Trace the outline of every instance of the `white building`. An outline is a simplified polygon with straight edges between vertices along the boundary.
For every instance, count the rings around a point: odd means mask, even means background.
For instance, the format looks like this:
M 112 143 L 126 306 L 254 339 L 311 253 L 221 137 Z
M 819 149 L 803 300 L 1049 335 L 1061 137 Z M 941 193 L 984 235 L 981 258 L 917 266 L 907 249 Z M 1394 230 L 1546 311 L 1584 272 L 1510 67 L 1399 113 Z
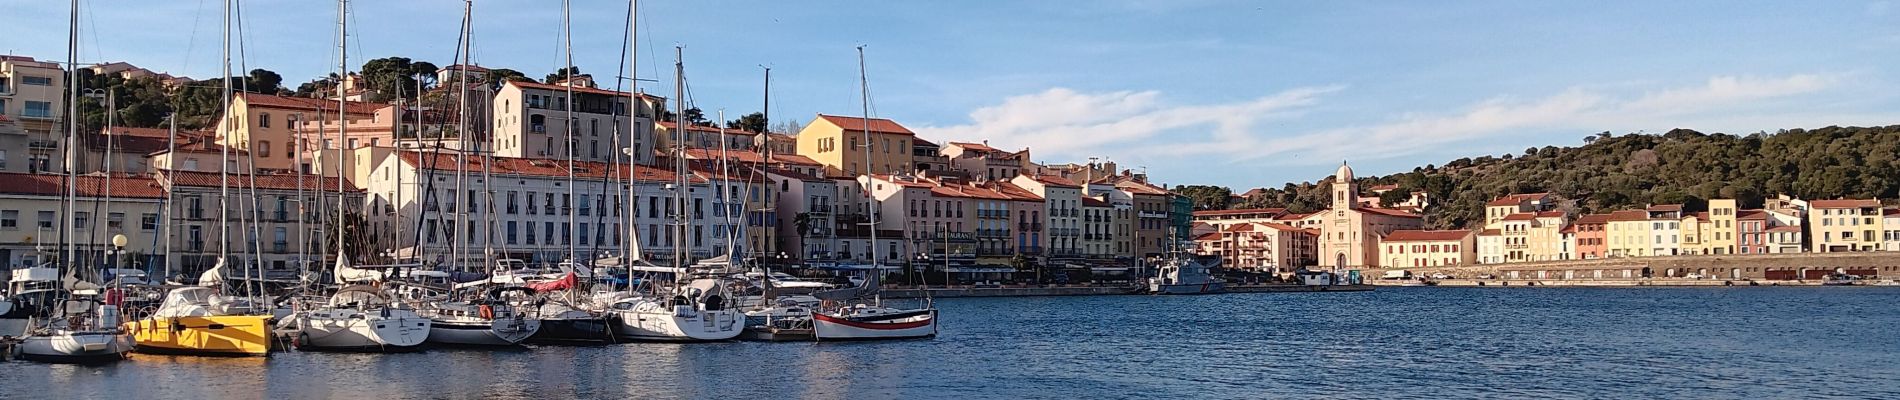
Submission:
M 132 175 L 113 175 L 109 189 L 103 176 L 78 176 L 77 211 L 70 220 L 63 216 L 65 187 L 64 176 L 46 174 L 0 173 L 0 258 L 9 268 L 36 264 L 54 260 L 62 249 L 57 245 L 66 234 L 61 221 L 72 221 L 77 238 L 68 242 L 77 243 L 81 260 L 97 260 L 107 254 L 113 235 L 127 235 L 127 257 L 118 260 L 142 265 L 150 261 L 139 255 L 158 254 L 159 210 L 165 192 L 152 178 Z
M 628 240 L 638 239 L 642 258 L 655 262 L 670 262 L 676 244 L 685 242 L 693 260 L 722 253 L 712 230 L 714 219 L 711 190 L 704 179 L 689 177 L 686 215 L 692 222 L 683 236 L 671 227 L 671 217 L 679 208 L 672 195 L 673 173 L 657 168 L 574 161 L 573 185 L 569 186 L 568 161 L 504 157 L 465 156 L 456 154 L 399 151 L 381 161 L 369 178 L 370 204 L 379 211 L 378 230 L 393 233 L 399 249 L 413 247 L 419 238 L 424 261 L 442 261 L 481 258 L 491 247 L 498 258 L 513 258 L 537 262 L 556 262 L 568 259 L 570 250 L 581 258 L 619 254 Z M 629 199 L 611 176 L 631 180 L 633 193 Z M 465 163 L 466 179 L 457 178 L 457 166 Z M 482 178 L 485 169 L 493 179 Z
M 155 178 L 171 192 L 171 253 L 168 257 L 173 271 L 191 278 L 215 265 L 221 249 L 235 259 L 251 260 L 271 277 L 292 278 L 302 260 L 312 261 L 311 266 L 328 265 L 318 261 L 335 252 L 334 239 L 324 236 L 326 221 L 334 220 L 338 198 L 336 192 L 340 183 L 346 212 L 359 216 L 363 191 L 351 182 L 306 175 L 265 174 L 249 175 L 176 171 L 160 172 Z M 357 245 L 375 249 L 380 244 L 364 237 Z M 225 229 L 231 229 L 227 242 L 222 242 Z M 229 196 L 224 196 L 221 186 L 229 186 Z M 227 214 L 221 222 L 219 211 Z
M 1044 199 L 1047 225 L 1047 238 L 1041 243 L 1047 250 L 1046 254 L 1050 259 L 1071 258 L 1081 257 L 1082 207 L 1081 195 L 1082 186 L 1059 176 L 1047 175 L 1032 176 L 1020 175 L 1011 180 L 1012 184 L 1030 191 Z

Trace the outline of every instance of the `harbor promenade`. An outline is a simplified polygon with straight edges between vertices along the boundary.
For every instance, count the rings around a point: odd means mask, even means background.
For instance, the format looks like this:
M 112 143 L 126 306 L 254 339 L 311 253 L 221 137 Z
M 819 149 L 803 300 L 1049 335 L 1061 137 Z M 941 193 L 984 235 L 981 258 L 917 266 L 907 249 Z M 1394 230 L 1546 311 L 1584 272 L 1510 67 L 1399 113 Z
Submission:
M 1415 276 L 1450 275 L 1451 279 L 1437 279 L 1440 286 L 1501 286 L 1508 281 L 1511 286 L 1520 286 L 1528 282 L 1552 286 L 1703 286 L 1748 285 L 1751 281 L 1763 286 L 1818 285 L 1827 274 L 1839 271 L 1856 276 L 1870 285 L 1900 279 L 1900 252 L 1855 252 L 1851 253 L 1819 253 L 1739 255 L 1708 255 L 1578 260 L 1405 269 Z M 1378 277 L 1393 269 L 1376 269 L 1367 271 L 1367 276 Z M 1374 285 L 1398 285 L 1400 281 L 1370 280 Z
M 887 298 L 921 298 L 926 292 L 933 298 L 996 297 L 1085 296 L 1147 294 L 1145 287 L 1136 285 L 1001 285 L 997 286 L 966 286 L 889 289 L 883 290 L 882 295 Z M 1252 285 L 1229 285 L 1225 287 L 1225 293 L 1311 292 L 1348 292 L 1373 290 L 1371 285 L 1310 286 L 1294 284 L 1256 284 Z

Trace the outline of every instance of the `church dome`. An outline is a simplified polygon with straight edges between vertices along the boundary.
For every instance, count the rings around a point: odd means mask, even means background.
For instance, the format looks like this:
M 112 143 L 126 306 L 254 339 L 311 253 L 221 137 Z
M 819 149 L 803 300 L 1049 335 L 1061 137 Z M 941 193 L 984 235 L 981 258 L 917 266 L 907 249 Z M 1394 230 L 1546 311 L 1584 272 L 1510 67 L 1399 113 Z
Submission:
M 1342 165 L 1338 169 L 1335 174 L 1335 182 L 1348 182 L 1354 179 L 1353 172 L 1351 168 L 1346 163 L 1342 161 Z

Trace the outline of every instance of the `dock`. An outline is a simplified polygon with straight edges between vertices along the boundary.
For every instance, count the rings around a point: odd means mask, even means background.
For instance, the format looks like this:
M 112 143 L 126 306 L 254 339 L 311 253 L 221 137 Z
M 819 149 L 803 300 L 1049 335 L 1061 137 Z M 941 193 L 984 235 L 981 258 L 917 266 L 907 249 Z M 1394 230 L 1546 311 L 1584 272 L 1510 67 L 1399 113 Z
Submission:
M 884 298 L 922 298 L 926 293 L 933 298 L 1004 297 L 1085 296 L 1148 294 L 1144 287 L 1132 285 L 1046 286 L 974 286 L 942 288 L 930 288 L 888 289 L 881 291 Z M 1295 284 L 1255 284 L 1251 285 L 1230 285 L 1225 288 L 1225 293 L 1293 293 L 1316 292 L 1359 292 L 1375 290 L 1372 285 L 1352 285 L 1310 286 Z

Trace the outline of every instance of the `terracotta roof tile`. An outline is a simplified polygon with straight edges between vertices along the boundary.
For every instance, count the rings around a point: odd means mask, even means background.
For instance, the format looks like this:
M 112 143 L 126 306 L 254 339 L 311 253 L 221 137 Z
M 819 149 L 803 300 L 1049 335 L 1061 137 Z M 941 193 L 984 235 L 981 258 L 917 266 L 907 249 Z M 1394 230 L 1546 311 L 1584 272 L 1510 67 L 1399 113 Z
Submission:
M 525 89 L 535 89 L 566 92 L 570 87 L 561 85 L 548 84 L 530 81 L 506 81 L 505 84 L 519 87 Z M 572 86 L 573 91 L 577 93 L 585 93 L 624 97 L 630 97 L 631 93 L 580 86 Z M 665 100 L 661 97 L 642 93 L 641 96 L 650 100 Z
M 323 99 L 269 95 L 245 92 L 237 94 L 248 106 L 315 111 L 336 110 L 338 101 Z M 364 102 L 345 101 L 346 112 L 353 114 L 373 114 L 378 110 L 389 105 Z
M 983 152 L 995 152 L 1000 150 L 981 143 L 957 142 L 946 142 L 952 146 L 961 147 L 969 150 Z
M 0 193 L 24 195 L 60 196 L 65 194 L 65 175 L 52 174 L 0 173 Z M 155 179 L 145 175 L 129 174 L 116 174 L 111 176 L 110 193 L 113 198 L 165 198 L 165 192 Z M 75 190 L 81 197 L 102 197 L 107 193 L 106 177 L 102 175 L 82 175 L 77 177 Z
M 1614 222 L 1639 221 L 1645 221 L 1649 219 L 1647 211 L 1641 210 L 1618 210 L 1610 213 L 1607 221 Z
M 1811 207 L 1816 208 L 1853 208 L 1880 207 L 1878 199 L 1834 199 L 1832 200 L 1812 200 L 1808 202 Z
M 1763 210 L 1756 209 L 1752 210 L 1739 210 L 1737 218 L 1739 220 L 1763 220 L 1767 219 L 1767 212 Z
M 1531 213 L 1514 213 L 1504 217 L 1502 220 L 1507 221 L 1528 221 L 1536 219 L 1536 215 Z
M 1086 207 L 1112 207 L 1112 204 L 1102 200 L 1096 199 L 1092 197 L 1082 197 L 1082 205 Z
M 1384 208 L 1370 207 L 1358 207 L 1354 209 L 1359 211 L 1390 216 L 1409 218 L 1421 218 L 1423 216 L 1402 210 Z
M 274 174 L 258 174 L 252 175 L 231 173 L 226 181 L 231 188 L 253 188 L 283 190 L 296 190 L 300 187 L 299 182 L 301 177 L 301 187 L 306 190 L 319 190 L 327 188 L 333 190 L 337 187 L 339 178 L 310 175 Z M 221 174 L 217 173 L 178 171 L 160 172 L 169 178 L 175 186 L 204 187 L 215 188 L 221 186 Z M 345 191 L 362 191 L 363 189 L 346 180 L 341 180 Z M 255 186 L 251 185 L 255 179 Z
M 1462 230 L 1395 230 L 1385 236 L 1384 241 L 1392 242 L 1395 241 L 1445 241 L 1460 240 L 1474 233 L 1472 231 Z
M 869 121 L 869 130 L 874 133 L 897 134 L 915 136 L 914 132 L 892 120 L 872 117 Z M 817 118 L 822 119 L 847 131 L 865 129 L 866 118 L 818 114 Z
M 1575 224 L 1604 224 L 1610 221 L 1611 214 L 1587 214 L 1578 218 L 1575 222 Z
M 568 162 L 563 160 L 501 157 L 467 156 L 467 171 L 481 171 L 486 168 L 494 174 L 546 177 L 566 177 Z M 672 171 L 643 165 L 621 165 L 616 167 L 600 162 L 573 161 L 575 178 L 607 178 L 611 166 L 620 177 L 642 182 L 672 182 L 676 178 Z M 396 154 L 405 162 L 416 167 L 443 171 L 454 171 L 462 160 L 456 154 L 446 153 L 405 151 Z M 707 180 L 690 175 L 687 179 L 692 183 L 703 183 Z

